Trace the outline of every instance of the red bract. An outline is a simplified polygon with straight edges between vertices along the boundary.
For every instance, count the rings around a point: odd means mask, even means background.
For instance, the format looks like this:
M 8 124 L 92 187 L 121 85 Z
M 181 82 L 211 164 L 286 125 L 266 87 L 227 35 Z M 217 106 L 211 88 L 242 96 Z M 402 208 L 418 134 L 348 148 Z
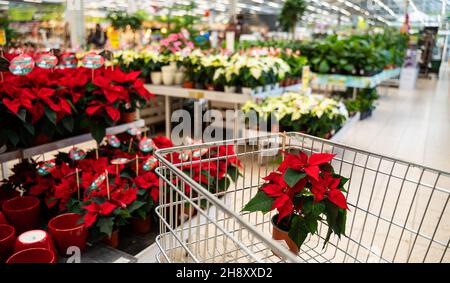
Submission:
M 274 201 L 271 209 L 277 209 L 279 213 L 278 222 L 280 222 L 285 216 L 290 215 L 293 209 L 293 204 L 291 199 L 289 195 L 285 193 L 285 189 L 277 184 L 271 184 L 269 183 L 261 188 L 267 195 L 268 196 L 275 199 Z
M 84 221 L 86 226 L 89 227 L 93 225 L 99 215 L 107 215 L 111 214 L 114 209 L 118 207 L 117 206 L 107 201 L 99 205 L 98 203 L 92 202 L 89 204 L 83 207 L 87 212 L 84 217 Z
M 135 201 L 137 197 L 137 188 L 130 188 L 126 189 L 118 189 L 114 191 L 111 195 L 111 199 L 121 207 L 125 207 Z
M 152 138 L 153 141 L 157 147 L 161 149 L 166 148 L 170 148 L 174 146 L 171 140 L 166 137 L 162 136 L 157 136 L 159 137 Z
M 327 163 L 331 161 L 335 156 L 335 154 L 331 154 L 323 153 L 312 154 L 309 158 L 307 154 L 303 152 L 299 152 L 298 156 L 290 153 L 284 153 L 287 155 L 285 159 L 281 164 L 277 170 L 284 173 L 288 169 L 286 168 L 291 168 L 298 171 L 303 171 L 309 176 L 316 180 L 318 180 L 320 170 L 319 165 Z
M 105 112 L 106 112 L 109 117 L 114 121 L 118 121 L 120 118 L 120 112 L 118 109 L 103 103 L 99 102 L 93 102 L 86 108 L 86 112 L 89 116 L 98 115 L 99 115 Z
M 138 188 L 148 189 L 152 187 L 159 187 L 159 178 L 152 172 L 148 172 L 144 174 L 137 176 L 134 180 L 135 183 Z
M 348 209 L 347 203 L 345 197 L 339 188 L 338 189 L 341 179 L 339 178 L 334 178 L 329 174 L 323 174 L 323 176 L 319 176 L 319 179 L 317 180 L 310 178 L 310 181 L 312 185 L 311 191 L 314 195 L 316 202 L 321 201 L 326 195 L 330 201 L 336 205 L 341 208 Z

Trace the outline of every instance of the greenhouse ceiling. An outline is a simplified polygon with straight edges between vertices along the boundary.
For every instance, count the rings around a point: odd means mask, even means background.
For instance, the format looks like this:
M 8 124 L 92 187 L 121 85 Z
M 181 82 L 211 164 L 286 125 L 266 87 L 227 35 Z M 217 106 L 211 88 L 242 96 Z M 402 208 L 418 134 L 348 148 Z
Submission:
M 356 16 L 364 17 L 371 24 L 401 25 L 404 19 L 405 5 L 405 0 L 306 0 L 308 4 L 308 16 L 303 19 L 304 21 L 343 22 L 352 22 Z M 285 0 L 195 0 L 196 7 L 193 12 L 202 15 L 207 11 L 214 17 L 214 22 L 226 21 L 233 10 L 237 13 L 277 14 L 281 8 Z M 163 15 L 167 12 L 167 8 L 175 4 L 184 5 L 190 4 L 191 0 L 84 0 L 84 8 L 87 14 L 93 16 L 103 16 L 107 10 L 114 9 L 129 10 L 127 11 L 142 10 L 146 11 L 151 15 Z M 450 0 L 407 0 L 410 20 L 413 24 L 426 25 L 442 25 L 448 22 L 450 9 Z M 67 0 L 32 0 L 12 1 L 0 0 L 0 7 L 10 5 L 20 5 L 19 3 L 35 4 L 44 3 L 65 3 Z M 175 11 L 174 14 L 180 14 L 184 11 Z M 76 2 L 81 0 L 69 0 Z

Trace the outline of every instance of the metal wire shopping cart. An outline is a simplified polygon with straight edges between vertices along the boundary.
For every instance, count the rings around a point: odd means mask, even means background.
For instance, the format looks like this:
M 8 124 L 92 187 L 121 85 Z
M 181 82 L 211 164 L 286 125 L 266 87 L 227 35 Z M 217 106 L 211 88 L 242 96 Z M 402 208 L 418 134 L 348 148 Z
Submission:
M 160 235 L 156 238 L 160 251 L 157 258 L 160 262 L 376 262 L 450 262 L 449 244 L 450 240 L 450 174 L 415 164 L 376 154 L 299 133 L 289 133 L 285 138 L 285 150 L 289 152 L 303 151 L 307 153 L 324 152 L 336 154 L 332 164 L 338 173 L 349 178 L 347 198 L 349 209 L 345 237 L 333 237 L 324 248 L 323 244 L 327 230 L 326 223 L 319 224 L 318 233 L 306 239 L 298 256 L 291 253 L 277 241 L 271 239 L 271 213 L 240 213 L 242 208 L 264 182 L 262 178 L 276 169 L 283 135 L 277 134 L 255 138 L 239 139 L 158 150 L 156 156 L 161 161 L 157 173 L 160 178 L 160 205 L 156 209 L 160 222 Z M 214 163 L 225 162 L 231 157 L 237 157 L 242 163 L 239 177 L 224 191 L 219 190 L 216 182 L 199 183 L 192 178 L 192 173 L 198 166 L 211 167 Z M 194 151 L 209 149 L 201 160 L 190 158 L 182 162 L 175 160 L 181 152 Z M 233 150 L 220 157 L 212 157 L 211 152 L 221 145 L 232 145 Z M 209 174 L 211 179 L 218 178 L 219 174 Z

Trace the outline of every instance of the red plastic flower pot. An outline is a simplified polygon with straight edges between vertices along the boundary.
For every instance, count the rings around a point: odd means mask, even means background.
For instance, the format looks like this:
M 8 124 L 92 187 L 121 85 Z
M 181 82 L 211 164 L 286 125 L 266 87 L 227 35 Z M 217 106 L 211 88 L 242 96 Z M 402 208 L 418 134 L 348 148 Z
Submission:
M 18 192 L 14 190 L 0 190 L 0 209 L 1 209 L 4 202 L 15 197 L 19 196 L 19 192 Z
M 16 228 L 17 233 L 21 233 L 32 229 L 36 227 L 38 223 L 39 214 L 40 208 L 39 206 L 40 202 L 38 198 L 31 196 L 24 196 L 22 197 L 16 197 L 11 199 L 4 202 L 2 207 L 3 211 L 6 216 L 8 221 L 12 225 Z
M 15 240 L 15 228 L 12 226 L 5 224 L 0 224 L 0 262 L 4 262 L 13 252 Z
M 108 236 L 104 238 L 103 242 L 107 245 L 111 246 L 113 248 L 117 248 L 119 245 L 119 230 L 117 229 L 112 232 L 111 236 Z
M 56 258 L 55 254 L 51 250 L 43 248 L 31 248 L 29 249 L 23 250 L 16 253 L 11 256 L 6 262 L 7 263 L 56 263 Z
M 88 234 L 87 229 L 84 223 L 79 223 L 81 216 L 77 214 L 73 213 L 67 213 L 55 217 L 49 221 L 48 226 L 51 235 L 55 242 L 57 248 L 61 256 L 67 256 L 67 249 L 72 246 L 77 246 L 81 251 L 85 251 L 87 239 Z
M 33 248 L 44 248 L 55 252 L 55 250 L 52 239 L 46 231 L 42 230 L 30 230 L 19 235 L 15 242 L 14 252 L 16 253 L 22 250 Z
M 5 217 L 1 211 L 0 212 L 0 224 L 8 224 L 8 223 Z

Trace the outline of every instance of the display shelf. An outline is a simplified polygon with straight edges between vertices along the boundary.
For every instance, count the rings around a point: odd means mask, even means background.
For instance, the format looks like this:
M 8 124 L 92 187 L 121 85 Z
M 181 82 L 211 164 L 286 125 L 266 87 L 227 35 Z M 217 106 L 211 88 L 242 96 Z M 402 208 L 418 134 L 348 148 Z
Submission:
M 3 163 L 13 160 L 18 159 L 26 159 L 44 153 L 61 149 L 69 146 L 86 142 L 93 140 L 93 139 L 90 133 L 80 135 L 60 140 L 33 147 L 22 149 L 17 150 L 0 154 L 0 162 Z M 106 134 L 118 134 L 124 132 L 128 129 L 134 127 L 138 128 L 146 126 L 144 120 L 141 119 L 136 121 L 111 127 L 106 129 Z
M 386 80 L 396 77 L 400 75 L 400 67 L 395 69 L 385 70 L 378 74 L 370 77 L 358 76 L 353 76 L 334 74 L 322 74 L 312 73 L 312 84 L 323 86 L 350 87 L 348 88 L 373 88 L 377 86 Z
M 241 93 L 227 93 L 219 91 L 212 91 L 200 89 L 193 89 L 183 88 L 180 86 L 170 86 L 146 84 L 145 86 L 147 90 L 156 95 L 164 96 L 165 100 L 164 102 L 165 106 L 165 120 L 166 136 L 170 138 L 171 128 L 171 98 L 184 98 L 201 100 L 200 99 L 217 102 L 229 103 L 233 105 L 234 110 L 238 110 L 240 105 L 242 105 L 251 100 L 260 99 L 271 96 L 278 96 L 283 94 L 284 92 L 298 90 L 301 88 L 301 84 L 292 85 L 287 87 L 281 87 L 253 95 L 245 95 Z

